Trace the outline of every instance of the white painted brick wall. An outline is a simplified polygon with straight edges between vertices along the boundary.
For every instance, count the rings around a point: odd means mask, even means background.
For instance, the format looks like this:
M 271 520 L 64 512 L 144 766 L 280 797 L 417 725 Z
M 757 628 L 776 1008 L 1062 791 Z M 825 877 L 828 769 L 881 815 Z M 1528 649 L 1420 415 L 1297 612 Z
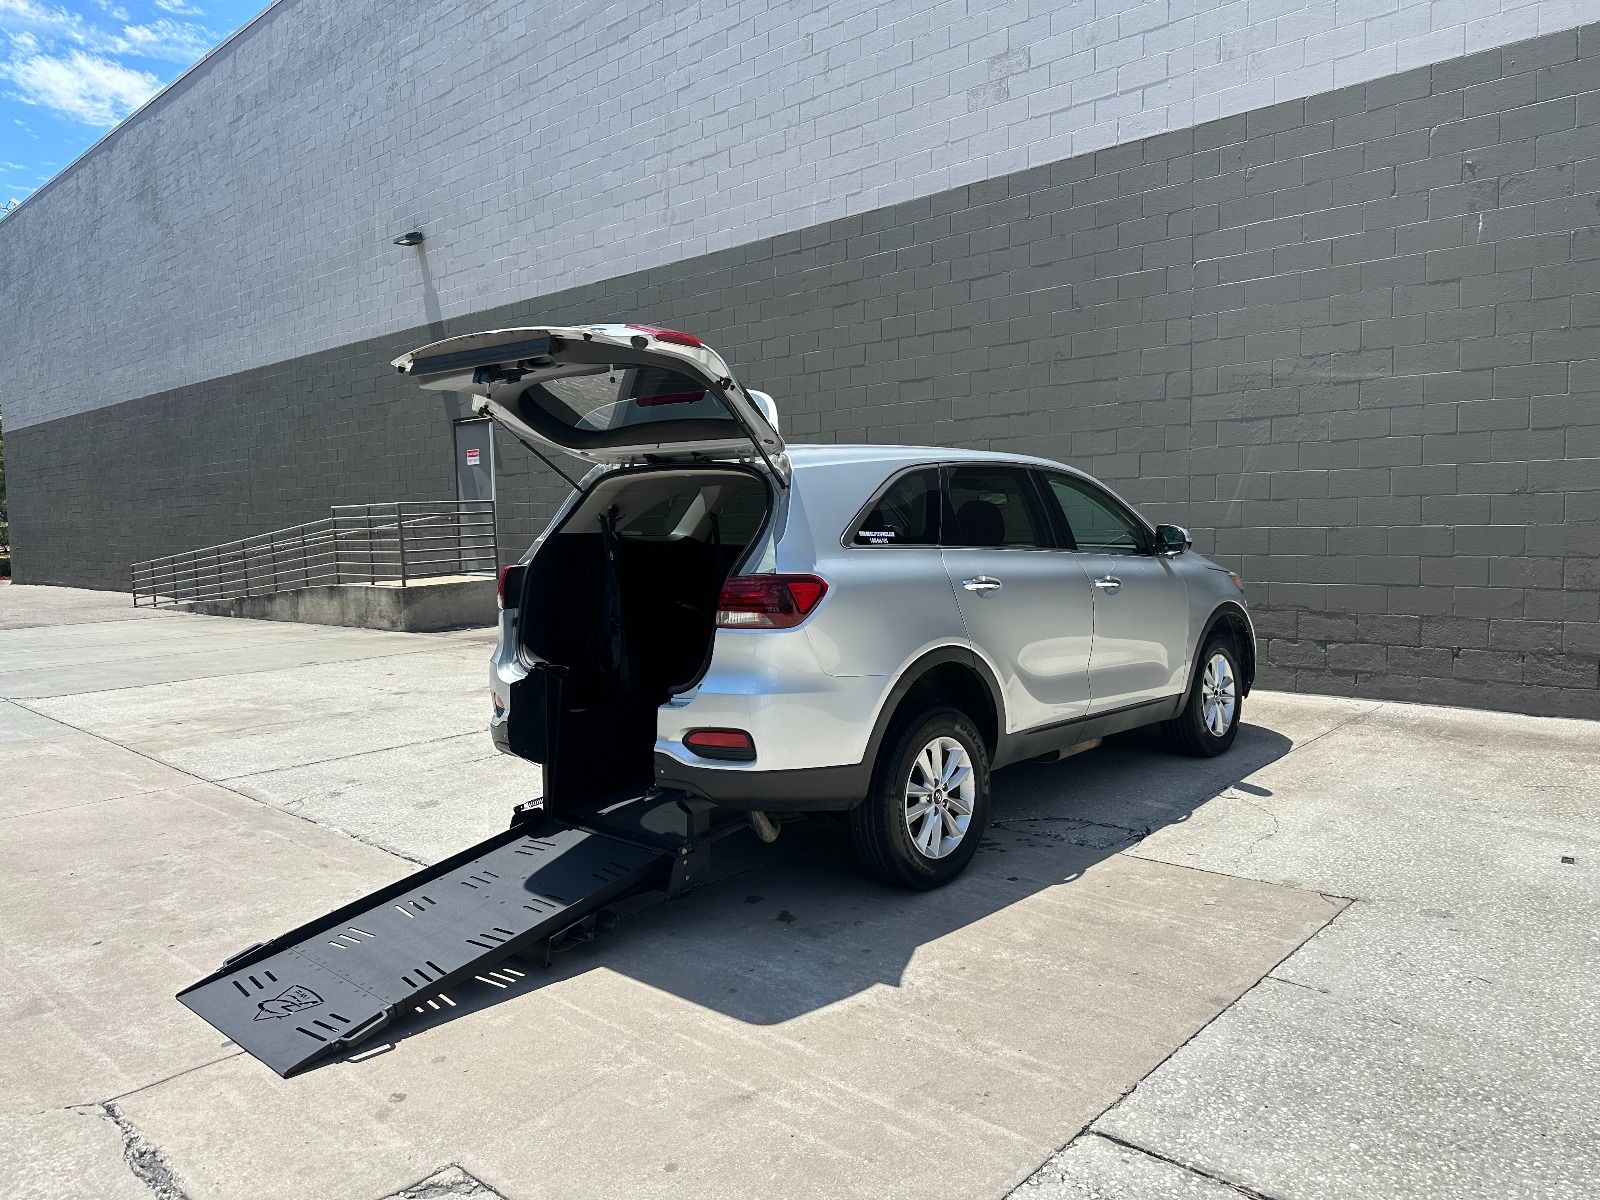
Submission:
M 772 235 L 901 200 L 1578 24 L 1594 15 L 1596 0 L 1003 0 L 757 0 L 680 6 L 660 0 L 536 4 L 513 0 L 286 0 L 0 225 L 0 300 L 8 319 L 0 350 L 4 423 L 13 428 Z M 423 251 L 393 247 L 391 237 L 416 226 L 428 233 Z

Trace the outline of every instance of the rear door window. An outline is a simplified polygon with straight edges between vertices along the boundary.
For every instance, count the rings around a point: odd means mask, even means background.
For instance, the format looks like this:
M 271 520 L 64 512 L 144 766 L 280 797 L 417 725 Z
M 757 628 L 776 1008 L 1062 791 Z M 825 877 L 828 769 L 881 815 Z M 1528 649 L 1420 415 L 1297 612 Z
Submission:
M 944 507 L 942 545 L 953 547 L 1029 549 L 1052 546 L 1048 524 L 1028 472 L 1021 467 L 964 465 L 946 468 L 946 502 Z
M 858 524 L 851 537 L 852 544 L 860 546 L 872 545 L 935 546 L 939 545 L 941 510 L 939 469 L 934 467 L 910 471 L 898 477 L 883 491 L 868 513 Z
M 1060 508 L 1077 550 L 1081 551 L 1122 555 L 1144 554 L 1148 552 L 1148 540 L 1143 525 L 1118 502 L 1088 482 L 1071 476 L 1047 474 L 1048 489 Z

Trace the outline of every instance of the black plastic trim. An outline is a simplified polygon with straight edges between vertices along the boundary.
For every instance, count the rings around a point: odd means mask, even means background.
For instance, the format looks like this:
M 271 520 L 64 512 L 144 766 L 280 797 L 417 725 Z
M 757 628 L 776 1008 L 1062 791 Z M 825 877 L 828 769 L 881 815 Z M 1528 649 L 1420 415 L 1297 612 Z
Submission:
M 1253 623 L 1244 604 L 1231 600 L 1223 602 L 1212 612 L 1195 644 L 1191 661 L 1196 664 L 1207 640 L 1224 618 L 1230 616 L 1242 619 L 1249 631 L 1249 645 L 1242 648 L 1245 662 L 1241 663 L 1243 676 L 1242 696 L 1248 697 L 1256 678 L 1258 658 L 1258 646 Z
M 1069 748 L 1076 744 L 1171 719 L 1181 710 L 1185 692 L 1172 696 L 1139 702 L 1100 713 L 1091 713 L 1064 721 L 1017 732 L 1010 737 L 1006 764 Z M 996 766 L 1004 764 L 997 758 Z
M 446 374 L 460 371 L 470 367 L 489 366 L 549 356 L 553 340 L 547 335 L 523 341 L 435 355 L 424 358 L 413 358 L 407 373 L 415 377 Z
M 655 756 L 656 783 L 659 787 L 677 789 L 729 808 L 745 811 L 792 812 L 831 811 L 853 807 L 866 797 L 871 783 L 871 760 L 853 765 L 774 771 L 727 770 L 709 766 L 690 766 L 658 751 Z

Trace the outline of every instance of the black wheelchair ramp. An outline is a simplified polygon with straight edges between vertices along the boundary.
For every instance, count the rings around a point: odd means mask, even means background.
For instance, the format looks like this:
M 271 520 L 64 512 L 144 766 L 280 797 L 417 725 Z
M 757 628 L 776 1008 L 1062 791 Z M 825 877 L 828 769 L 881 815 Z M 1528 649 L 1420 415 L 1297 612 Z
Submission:
M 587 938 L 600 908 L 624 896 L 664 884 L 673 854 L 571 827 L 521 825 L 292 932 L 234 957 L 222 969 L 178 994 L 182 1003 L 284 1078 L 346 1050 L 379 1029 L 408 1005 L 437 1000 L 452 986 L 470 980 L 502 958 L 519 953 L 538 960 L 567 941 Z

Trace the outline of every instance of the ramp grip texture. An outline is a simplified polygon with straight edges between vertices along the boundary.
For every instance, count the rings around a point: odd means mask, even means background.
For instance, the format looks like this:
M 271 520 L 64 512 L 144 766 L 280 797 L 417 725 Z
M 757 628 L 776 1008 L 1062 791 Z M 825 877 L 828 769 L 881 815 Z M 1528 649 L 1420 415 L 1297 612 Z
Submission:
M 218 972 L 178 994 L 179 1001 L 285 1078 L 368 1037 L 408 1004 L 471 977 L 491 963 L 552 938 L 608 903 L 661 881 L 671 857 L 664 853 L 577 829 L 513 829 L 291 933 L 237 954 Z

